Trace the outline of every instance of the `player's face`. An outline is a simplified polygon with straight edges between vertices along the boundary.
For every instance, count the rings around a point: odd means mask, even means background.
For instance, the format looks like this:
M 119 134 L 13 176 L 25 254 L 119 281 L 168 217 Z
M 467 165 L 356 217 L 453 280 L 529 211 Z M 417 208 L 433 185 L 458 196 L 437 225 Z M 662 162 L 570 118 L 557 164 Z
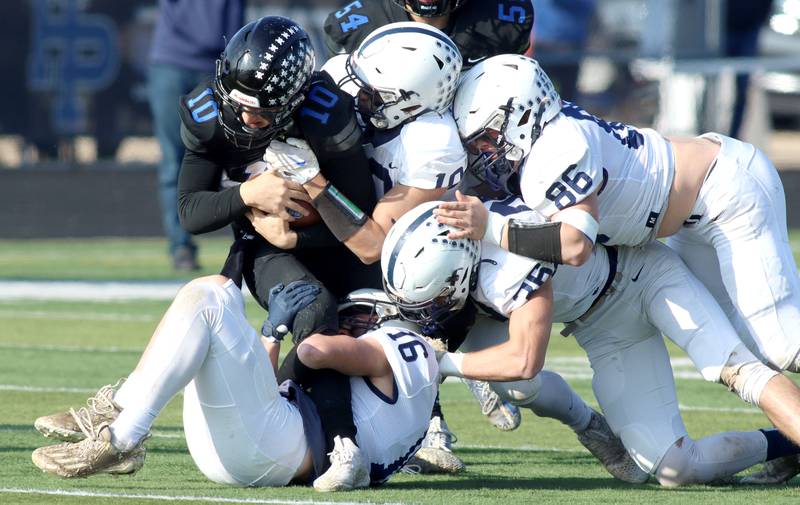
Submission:
M 249 128 L 258 129 L 267 128 L 273 124 L 273 114 L 279 112 L 279 110 L 271 111 L 263 109 L 257 111 L 243 106 L 241 113 L 242 122 Z
M 466 148 L 470 154 L 477 155 L 484 154 L 491 155 L 497 152 L 499 148 L 499 132 L 492 129 L 485 129 L 481 134 L 469 139 L 466 143 Z

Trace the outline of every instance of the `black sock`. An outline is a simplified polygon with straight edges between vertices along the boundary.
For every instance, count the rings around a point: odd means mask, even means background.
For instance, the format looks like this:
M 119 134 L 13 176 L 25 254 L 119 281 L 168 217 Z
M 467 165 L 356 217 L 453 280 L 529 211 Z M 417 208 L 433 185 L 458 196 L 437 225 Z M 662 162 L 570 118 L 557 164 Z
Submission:
M 439 416 L 443 421 L 445 419 L 444 418 L 439 398 L 439 393 L 437 390 L 437 394 L 433 405 L 431 416 L 431 418 Z
M 781 457 L 800 454 L 800 447 L 795 444 L 779 431 L 776 429 L 760 429 L 760 430 L 767 440 L 767 456 L 766 461 L 770 461 Z
M 349 438 L 356 444 L 356 429 L 353 419 L 351 398 L 350 377 L 330 369 L 315 370 L 304 365 L 297 357 L 294 346 L 286 356 L 278 374 L 280 382 L 290 379 L 300 384 L 314 403 L 319 414 L 326 441 L 326 448 L 329 453 L 333 450 L 335 437 Z

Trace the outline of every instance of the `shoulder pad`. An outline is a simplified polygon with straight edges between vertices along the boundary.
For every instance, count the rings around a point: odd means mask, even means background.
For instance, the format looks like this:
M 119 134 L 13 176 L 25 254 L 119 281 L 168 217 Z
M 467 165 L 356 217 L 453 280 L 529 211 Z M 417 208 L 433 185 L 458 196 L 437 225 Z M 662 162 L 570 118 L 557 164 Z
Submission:
M 182 96 L 179 101 L 179 113 L 182 125 L 181 135 L 187 149 L 200 152 L 205 150 L 204 146 L 212 142 L 217 135 L 222 133 L 219 128 L 218 117 L 219 112 L 217 103 L 214 96 L 212 82 L 209 80 L 200 84 L 189 93 Z
M 461 51 L 465 69 L 483 59 L 501 54 L 522 54 L 528 49 L 534 16 L 534 8 L 531 0 L 485 0 L 478 2 L 470 2 L 469 7 L 460 9 L 455 12 L 455 18 L 450 35 Z
M 357 121 L 354 100 L 352 96 L 337 87 L 330 75 L 325 72 L 317 72 L 313 78 L 305 99 L 296 117 L 296 122 L 304 138 L 308 141 L 318 158 L 322 160 L 361 145 L 362 131 Z
M 366 37 L 370 33 L 380 27 L 395 22 L 410 20 L 404 10 L 396 5 L 390 0 L 361 0 L 357 2 L 350 2 L 328 15 L 324 23 L 325 41 L 331 54 L 346 53 L 354 51 Z M 360 4 L 356 8 L 354 4 Z

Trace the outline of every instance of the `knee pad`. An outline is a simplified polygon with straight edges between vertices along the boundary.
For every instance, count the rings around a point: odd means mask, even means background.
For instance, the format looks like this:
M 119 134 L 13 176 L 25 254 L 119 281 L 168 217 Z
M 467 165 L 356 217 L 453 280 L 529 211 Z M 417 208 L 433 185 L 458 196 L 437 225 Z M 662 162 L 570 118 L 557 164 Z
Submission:
M 541 379 L 539 374 L 533 378 L 527 380 L 508 382 L 492 382 L 491 387 L 498 395 L 502 399 L 518 406 L 527 406 L 535 400 L 539 393 L 541 386 Z
M 674 487 L 695 482 L 691 477 L 693 462 L 692 454 L 694 445 L 694 441 L 688 437 L 681 437 L 666 453 L 655 470 L 654 475 L 661 485 L 667 487 Z
M 730 355 L 721 372 L 720 379 L 727 387 L 745 401 L 758 407 L 761 393 L 769 380 L 779 373 L 757 359 L 743 344 L 739 344 Z

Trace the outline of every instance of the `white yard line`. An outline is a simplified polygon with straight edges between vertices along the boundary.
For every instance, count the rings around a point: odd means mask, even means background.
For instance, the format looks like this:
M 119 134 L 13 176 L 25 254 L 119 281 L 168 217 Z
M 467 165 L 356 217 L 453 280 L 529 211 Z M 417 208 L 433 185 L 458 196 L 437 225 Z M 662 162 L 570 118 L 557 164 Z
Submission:
M 386 503 L 369 501 L 359 502 L 331 501 L 250 498 L 232 498 L 216 496 L 192 495 L 170 495 L 115 493 L 71 490 L 55 489 L 11 488 L 0 488 L 0 493 L 83 497 L 96 498 L 134 499 L 177 502 L 203 502 L 247 504 L 294 505 L 356 505 L 380 503 Z M 396 502 L 390 505 L 403 505 Z
M 137 299 L 142 300 L 172 300 L 178 291 L 186 282 L 182 281 L 163 281 L 159 282 L 147 281 L 138 282 L 112 281 L 0 281 L 0 301 L 25 300 L 89 301 L 100 302 L 108 302 Z M 250 293 L 245 287 L 244 292 L 247 297 Z
M 0 308 L 0 318 L 19 319 L 69 320 L 86 321 L 109 321 L 132 322 L 148 322 L 157 321 L 158 317 L 154 315 L 135 314 L 84 312 L 78 311 L 74 312 L 54 311 L 36 310 L 38 311 L 26 310 L 4 309 Z

